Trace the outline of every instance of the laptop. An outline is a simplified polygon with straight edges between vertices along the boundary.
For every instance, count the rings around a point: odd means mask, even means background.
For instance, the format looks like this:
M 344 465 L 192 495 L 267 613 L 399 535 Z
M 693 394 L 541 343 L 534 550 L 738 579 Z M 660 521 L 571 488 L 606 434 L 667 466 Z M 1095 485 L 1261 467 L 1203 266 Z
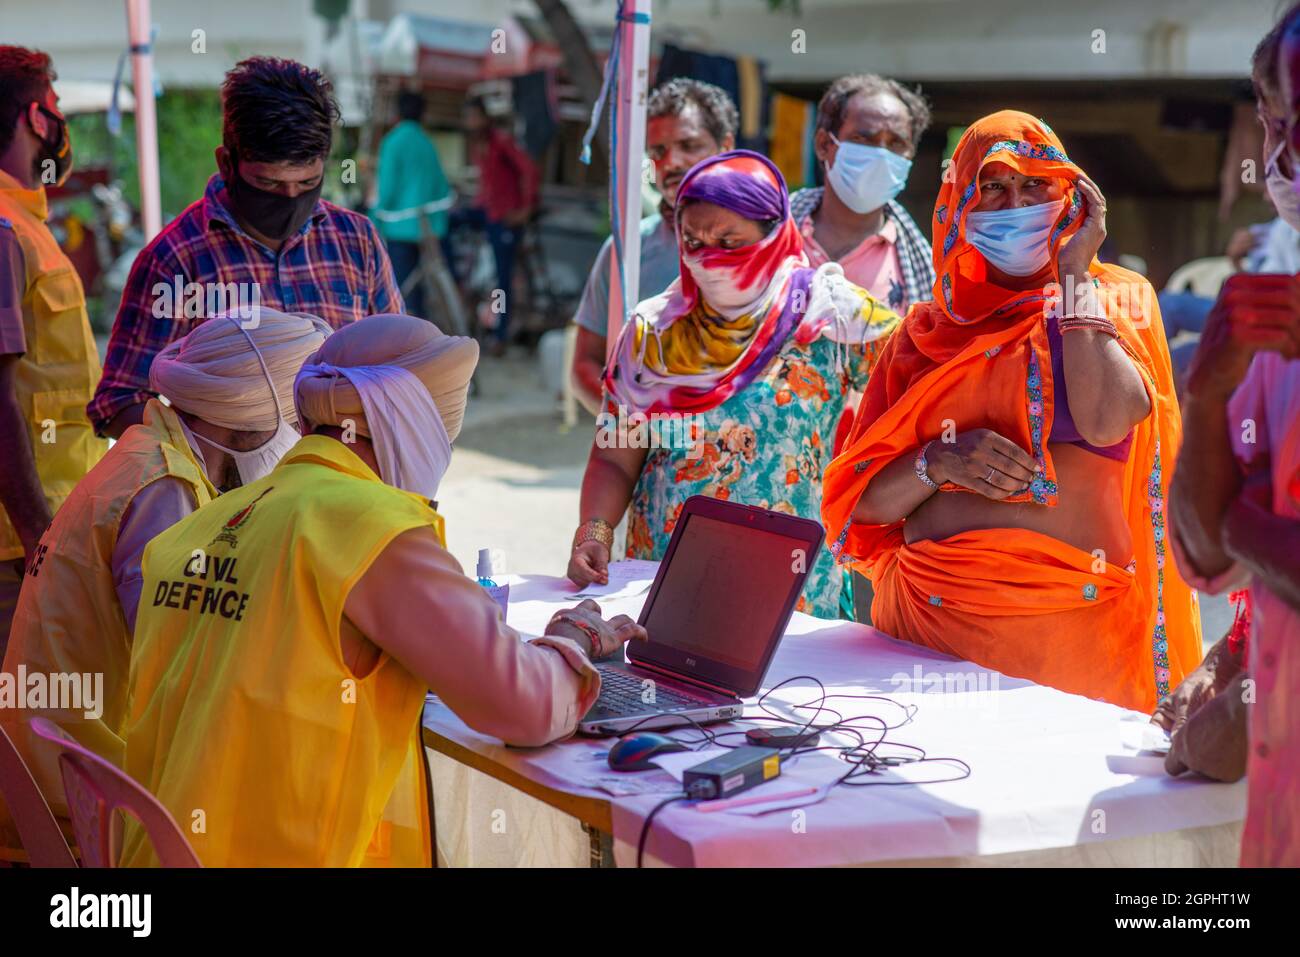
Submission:
M 716 722 L 741 717 L 744 698 L 756 695 L 825 538 L 821 525 L 812 520 L 704 496 L 687 499 L 638 620 L 648 631 L 648 640 L 626 644 L 626 662 L 597 662 L 603 683 L 599 698 L 578 725 L 578 733 L 593 736 L 617 735 L 630 729 L 643 730 Z

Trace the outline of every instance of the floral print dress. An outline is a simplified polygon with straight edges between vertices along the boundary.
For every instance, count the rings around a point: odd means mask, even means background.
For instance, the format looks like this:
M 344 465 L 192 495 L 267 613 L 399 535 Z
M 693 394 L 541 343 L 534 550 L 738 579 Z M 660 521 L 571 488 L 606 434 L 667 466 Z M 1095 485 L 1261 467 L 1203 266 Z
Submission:
M 703 494 L 820 521 L 823 470 L 830 460 L 837 427 L 852 389 L 861 392 L 889 336 L 882 334 L 864 345 L 840 345 L 822 336 L 803 346 L 792 338 L 749 386 L 709 411 L 691 416 L 689 429 L 664 429 L 649 452 L 629 505 L 626 558 L 661 560 L 686 499 Z M 820 549 L 796 609 L 826 619 L 839 617 L 843 576 L 826 547 Z M 897 326 L 897 316 L 879 309 L 885 323 Z

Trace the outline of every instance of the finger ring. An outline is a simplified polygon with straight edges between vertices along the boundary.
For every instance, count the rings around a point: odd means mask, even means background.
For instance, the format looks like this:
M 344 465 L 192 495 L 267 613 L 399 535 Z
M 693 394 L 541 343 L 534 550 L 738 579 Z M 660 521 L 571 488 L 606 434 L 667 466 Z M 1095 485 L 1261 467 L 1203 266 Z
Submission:
M 985 480 L 987 484 L 992 484 L 992 480 L 994 475 L 995 469 L 994 467 L 990 466 L 988 474 Z

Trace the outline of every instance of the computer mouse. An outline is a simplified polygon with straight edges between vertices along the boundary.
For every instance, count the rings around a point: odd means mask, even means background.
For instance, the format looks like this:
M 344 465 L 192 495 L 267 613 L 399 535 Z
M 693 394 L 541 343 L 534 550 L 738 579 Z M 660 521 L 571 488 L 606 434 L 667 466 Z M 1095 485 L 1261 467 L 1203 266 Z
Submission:
M 649 760 L 660 754 L 689 750 L 687 745 L 663 734 L 646 731 L 632 733 L 621 738 L 609 751 L 607 759 L 612 770 L 623 772 L 646 770 L 657 767 Z

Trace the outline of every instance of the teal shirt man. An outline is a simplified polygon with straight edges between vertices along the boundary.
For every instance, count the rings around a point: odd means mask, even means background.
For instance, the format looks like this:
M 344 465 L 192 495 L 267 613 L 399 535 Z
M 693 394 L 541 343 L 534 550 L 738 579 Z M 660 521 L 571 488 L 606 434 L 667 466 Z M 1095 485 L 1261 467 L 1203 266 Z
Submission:
M 435 146 L 418 121 L 404 118 L 383 137 L 379 148 L 377 173 L 378 187 L 377 210 L 396 212 L 444 199 L 449 195 L 449 186 Z M 420 223 L 415 217 L 390 222 L 376 216 L 377 228 L 386 242 L 417 243 L 421 237 Z M 430 215 L 430 225 L 434 235 L 440 238 L 446 235 L 449 216 L 445 210 Z

